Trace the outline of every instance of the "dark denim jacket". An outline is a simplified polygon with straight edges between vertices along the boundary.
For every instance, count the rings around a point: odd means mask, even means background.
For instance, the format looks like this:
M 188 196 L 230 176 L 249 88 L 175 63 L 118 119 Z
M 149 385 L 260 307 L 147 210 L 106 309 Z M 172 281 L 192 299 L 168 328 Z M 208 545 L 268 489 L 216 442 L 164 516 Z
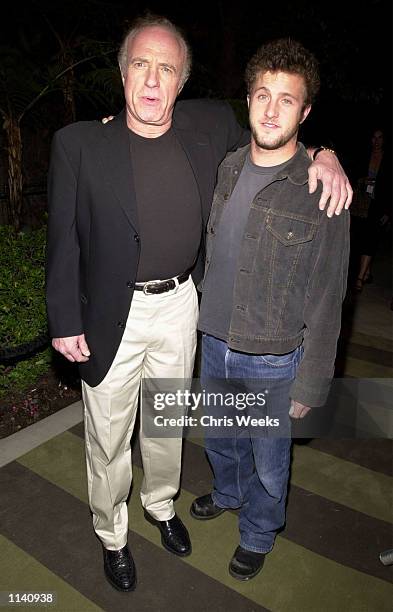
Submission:
M 330 219 L 318 207 L 320 191 L 310 195 L 308 191 L 308 167 L 311 163 L 303 146 L 299 142 L 297 152 L 283 172 L 278 174 L 272 182 L 256 194 L 252 203 L 242 242 L 234 288 L 232 313 L 227 345 L 232 349 L 253 354 L 284 354 L 292 351 L 303 342 L 304 355 L 291 390 L 291 398 L 309 406 L 319 406 L 325 403 L 333 373 L 337 341 L 340 329 L 342 301 L 345 295 L 349 253 L 349 213 L 346 211 Z M 239 176 L 249 149 L 249 145 L 228 155 L 219 168 L 218 180 L 207 230 L 206 275 L 214 248 L 214 237 L 220 218 Z

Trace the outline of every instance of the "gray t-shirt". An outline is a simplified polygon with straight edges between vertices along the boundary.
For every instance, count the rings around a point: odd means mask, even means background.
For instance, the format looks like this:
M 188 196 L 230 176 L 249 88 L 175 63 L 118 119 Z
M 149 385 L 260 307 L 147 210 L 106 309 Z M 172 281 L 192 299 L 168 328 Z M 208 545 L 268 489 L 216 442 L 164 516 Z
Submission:
M 216 230 L 215 243 L 208 272 L 204 281 L 198 329 L 217 338 L 227 341 L 232 311 L 234 282 L 237 270 L 237 263 L 244 232 L 252 201 L 257 193 L 271 182 L 274 176 L 284 168 L 289 160 L 282 164 L 270 167 L 263 167 L 255 165 L 248 155 L 235 187 L 231 196 L 227 202 Z

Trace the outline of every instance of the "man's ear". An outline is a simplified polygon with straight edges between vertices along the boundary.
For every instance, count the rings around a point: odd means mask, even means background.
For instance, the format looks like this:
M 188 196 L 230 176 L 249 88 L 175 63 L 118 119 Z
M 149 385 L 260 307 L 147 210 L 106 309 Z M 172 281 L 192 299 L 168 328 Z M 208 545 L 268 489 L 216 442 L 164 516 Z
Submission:
M 179 95 L 184 87 L 184 86 L 188 80 L 189 79 L 189 75 L 188 75 L 179 87 L 177 94 L 178 95 Z
M 123 74 L 122 68 L 119 62 L 118 66 L 119 64 L 119 68 L 121 76 L 123 86 L 124 86 L 125 76 Z
M 302 120 L 301 118 L 300 124 L 304 122 L 304 121 L 307 117 L 311 110 L 311 105 L 308 105 L 303 109 L 302 114 Z

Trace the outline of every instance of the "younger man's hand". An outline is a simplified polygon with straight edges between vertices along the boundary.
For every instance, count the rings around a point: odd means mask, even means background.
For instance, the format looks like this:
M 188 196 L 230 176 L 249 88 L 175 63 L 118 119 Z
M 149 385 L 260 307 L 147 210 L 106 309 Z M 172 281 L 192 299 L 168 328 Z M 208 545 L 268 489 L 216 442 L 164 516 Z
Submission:
M 291 402 L 291 406 L 289 412 L 289 416 L 296 419 L 303 418 L 311 409 L 311 407 L 306 406 L 302 404 L 299 402 L 292 400 Z

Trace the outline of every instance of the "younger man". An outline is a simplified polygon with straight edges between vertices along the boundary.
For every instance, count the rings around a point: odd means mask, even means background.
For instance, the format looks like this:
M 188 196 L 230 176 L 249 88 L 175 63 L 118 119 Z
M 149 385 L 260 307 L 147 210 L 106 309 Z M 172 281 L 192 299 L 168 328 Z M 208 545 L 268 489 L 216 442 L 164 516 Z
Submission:
M 202 382 L 212 385 L 212 379 L 242 380 L 246 392 L 255 390 L 255 380 L 259 379 L 261 389 L 267 389 L 267 414 L 282 421 L 279 434 L 267 433 L 262 436 L 249 429 L 235 427 L 227 438 L 207 438 L 205 447 L 214 472 L 214 492 L 194 500 L 191 509 L 192 517 L 199 519 L 213 518 L 230 508 L 240 508 L 240 542 L 229 565 L 231 575 L 241 580 L 249 580 L 261 570 L 266 554 L 272 549 L 277 531 L 284 525 L 291 442 L 285 422 L 288 417 L 303 418 L 312 407 L 324 405 L 333 373 L 342 303 L 345 294 L 349 246 L 349 217 L 347 212 L 330 220 L 317 206 L 318 194 L 308 194 L 307 173 L 310 161 L 303 146 L 297 142 L 299 126 L 307 117 L 319 88 L 318 64 L 312 54 L 296 41 L 283 39 L 263 45 L 249 62 L 246 73 L 250 124 L 252 133 L 251 144 L 228 155 L 221 165 L 208 227 L 207 255 L 199 327 L 204 333 L 202 355 Z

